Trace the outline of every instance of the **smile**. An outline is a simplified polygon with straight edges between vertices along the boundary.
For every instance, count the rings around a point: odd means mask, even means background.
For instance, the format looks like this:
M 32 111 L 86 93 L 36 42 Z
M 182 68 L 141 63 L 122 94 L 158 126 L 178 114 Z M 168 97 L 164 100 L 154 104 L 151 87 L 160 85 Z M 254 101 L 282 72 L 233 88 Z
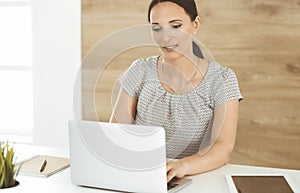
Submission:
M 173 49 L 178 46 L 176 43 L 175 45 L 165 46 L 162 48 L 169 49 Z

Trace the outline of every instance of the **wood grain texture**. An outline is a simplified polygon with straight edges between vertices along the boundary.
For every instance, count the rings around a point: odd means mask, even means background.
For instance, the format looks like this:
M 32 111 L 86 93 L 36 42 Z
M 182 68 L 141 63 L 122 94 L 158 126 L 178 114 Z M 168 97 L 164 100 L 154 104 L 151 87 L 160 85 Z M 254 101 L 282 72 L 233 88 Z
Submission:
M 197 0 L 198 9 L 201 19 L 201 26 L 197 37 L 213 54 L 217 62 L 234 70 L 237 75 L 244 100 L 240 103 L 239 124 L 235 149 L 232 155 L 231 163 L 287 168 L 300 169 L 300 32 L 300 0 L 288 0 L 284 1 L 278 0 L 251 0 L 247 1 L 241 0 Z M 147 23 L 147 8 L 150 1 L 132 0 L 125 1 L 117 0 L 106 1 L 102 0 L 82 0 L 82 51 L 83 57 L 87 55 L 89 50 L 116 31 L 128 27 Z M 83 65 L 83 115 L 84 119 L 108 121 L 112 108 L 112 98 L 117 94 L 117 89 L 113 89 L 116 85 L 117 80 L 135 59 L 160 54 L 155 48 L 146 46 L 128 49 L 115 56 L 107 63 L 105 69 L 98 78 L 96 84 L 91 84 L 89 80 L 97 67 L 97 63 L 93 65 Z M 101 53 L 100 58 L 108 57 L 111 49 L 107 48 Z M 135 35 L 129 37 L 134 39 Z

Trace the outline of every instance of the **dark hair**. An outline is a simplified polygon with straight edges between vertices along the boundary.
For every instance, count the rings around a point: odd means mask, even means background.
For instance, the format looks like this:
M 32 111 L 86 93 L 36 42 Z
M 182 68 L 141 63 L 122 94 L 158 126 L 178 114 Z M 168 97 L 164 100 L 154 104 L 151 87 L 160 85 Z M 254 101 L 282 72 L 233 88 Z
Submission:
M 196 5 L 194 0 L 152 0 L 149 6 L 148 11 L 148 22 L 150 22 L 150 13 L 153 7 L 159 3 L 164 2 L 171 2 L 176 4 L 183 8 L 185 11 L 190 17 L 191 21 L 194 21 L 197 16 L 198 16 L 197 9 Z

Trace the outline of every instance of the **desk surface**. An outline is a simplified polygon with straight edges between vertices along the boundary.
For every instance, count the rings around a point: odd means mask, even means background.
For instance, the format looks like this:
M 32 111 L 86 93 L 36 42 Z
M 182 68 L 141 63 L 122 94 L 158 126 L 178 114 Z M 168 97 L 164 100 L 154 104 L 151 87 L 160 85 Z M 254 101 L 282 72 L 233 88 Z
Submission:
M 194 193 L 198 192 L 205 193 L 230 193 L 224 176 L 226 174 L 241 174 L 245 173 L 250 174 L 287 174 L 293 181 L 297 186 L 298 189 L 300 189 L 300 170 L 291 170 L 260 167 L 237 165 L 228 164 L 216 170 L 202 174 L 197 175 L 188 177 L 193 179 L 193 183 L 178 192 L 181 193 Z M 107 191 L 99 189 L 80 187 L 72 184 L 70 177 L 70 168 L 68 168 L 47 178 L 32 177 L 28 176 L 23 176 L 19 175 L 17 179 L 21 184 L 20 189 L 20 193 L 36 193 L 34 192 L 53 193 L 80 193 L 108 193 L 113 191 Z M 37 154 L 43 154 L 66 157 L 69 157 L 69 152 L 65 149 L 60 149 L 27 145 L 15 145 L 18 153 L 26 154 L 30 155 Z

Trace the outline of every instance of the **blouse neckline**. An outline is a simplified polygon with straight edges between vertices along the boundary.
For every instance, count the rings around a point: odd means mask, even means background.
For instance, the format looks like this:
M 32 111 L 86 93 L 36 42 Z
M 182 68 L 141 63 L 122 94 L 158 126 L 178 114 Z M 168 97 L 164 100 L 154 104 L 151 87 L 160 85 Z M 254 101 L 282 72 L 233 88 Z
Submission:
M 158 55 L 159 56 L 155 56 L 154 60 L 155 68 L 155 75 L 158 81 L 159 86 L 160 90 L 171 96 L 180 96 L 178 97 L 184 96 L 188 96 L 192 94 L 196 91 L 206 82 L 208 74 L 209 74 L 211 67 L 211 63 L 213 62 L 209 61 L 207 70 L 201 82 L 193 89 L 189 92 L 180 94 L 175 93 L 171 93 L 168 91 L 163 87 L 159 78 L 158 71 L 158 60 L 160 56 Z

